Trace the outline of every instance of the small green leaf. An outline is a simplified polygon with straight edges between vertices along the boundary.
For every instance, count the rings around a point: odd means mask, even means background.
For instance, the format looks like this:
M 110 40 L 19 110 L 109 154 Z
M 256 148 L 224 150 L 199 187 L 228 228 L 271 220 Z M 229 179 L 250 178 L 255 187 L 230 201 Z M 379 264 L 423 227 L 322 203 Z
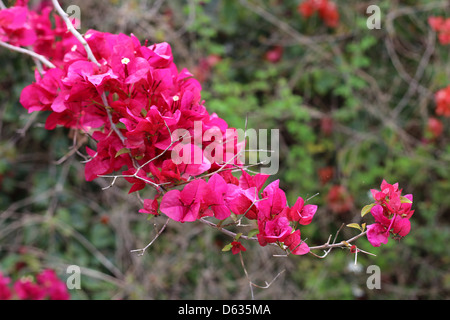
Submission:
M 404 196 L 402 196 L 400 197 L 401 203 L 413 203 L 412 201 Z
M 242 233 L 237 233 L 234 239 L 234 241 L 238 241 L 239 239 L 242 235 Z
M 375 203 L 374 203 L 367 205 L 362 208 L 361 213 L 361 217 L 364 217 L 372 208 L 373 207 L 375 206 Z
M 259 233 L 259 229 L 253 229 L 249 231 L 248 236 L 249 237 L 251 238 L 252 237 L 258 234 Z
M 364 223 L 360 226 L 362 227 L 362 232 L 364 232 L 366 227 L 366 223 Z
M 347 224 L 347 227 L 358 229 L 358 230 L 363 231 L 360 225 L 356 223 L 349 223 L 351 224 Z
M 116 128 L 121 129 L 126 129 L 126 127 L 124 123 L 120 122 L 119 122 L 115 124 Z
M 128 153 L 131 151 L 127 148 L 123 148 L 118 151 L 117 152 L 115 156 L 115 158 L 116 158 L 121 155 L 127 153 Z
M 223 252 L 230 251 L 232 247 L 232 244 L 230 243 L 226 245 L 222 250 Z

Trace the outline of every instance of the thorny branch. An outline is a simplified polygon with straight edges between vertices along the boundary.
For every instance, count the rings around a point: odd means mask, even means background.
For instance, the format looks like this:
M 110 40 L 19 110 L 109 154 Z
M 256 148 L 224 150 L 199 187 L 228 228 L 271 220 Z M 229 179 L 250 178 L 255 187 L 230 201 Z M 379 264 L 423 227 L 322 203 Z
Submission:
M 83 46 L 84 47 L 87 54 L 89 60 L 96 64 L 99 67 L 101 67 L 100 63 L 98 62 L 93 53 L 91 49 L 85 39 L 75 28 L 73 24 L 70 20 L 67 13 L 62 9 L 58 1 L 56 0 L 52 0 L 52 3 L 58 13 L 64 21 L 66 24 L 68 29 L 79 41 Z
M 10 50 L 22 53 L 30 56 L 36 59 L 45 65 L 50 68 L 55 68 L 57 67 L 43 56 L 33 51 L 20 47 L 12 45 L 9 44 L 2 41 L 0 41 L 0 46 L 2 46 Z
M 310 251 L 309 253 L 316 257 L 321 258 L 325 258 L 332 249 L 339 248 L 350 248 L 351 244 L 355 241 L 361 237 L 366 235 L 367 231 L 362 232 L 359 234 L 347 240 L 336 243 L 336 239 L 340 231 L 344 225 L 342 225 L 336 234 L 332 243 L 330 243 L 331 235 L 326 243 L 322 245 L 314 246 L 310 247 Z M 214 228 L 227 235 L 233 238 L 237 237 L 237 233 L 233 232 L 205 219 L 206 218 L 200 218 L 199 221 L 209 226 Z M 253 241 L 258 241 L 257 237 L 249 237 L 241 234 L 240 239 L 243 239 Z M 312 252 L 314 250 L 324 250 L 324 255 L 320 256 Z M 357 251 L 370 255 L 375 255 L 371 253 L 358 248 Z M 280 247 L 277 243 L 269 243 L 274 246 Z M 275 255 L 278 257 L 282 256 L 283 257 L 288 256 L 286 255 Z M 288 251 L 288 255 L 291 254 Z
M 144 248 L 131 250 L 130 252 L 137 252 L 139 256 L 142 256 L 145 252 L 154 242 L 162 233 L 164 231 L 170 220 L 170 218 L 168 218 L 163 226 L 157 233 L 155 236 Z
M 266 284 L 265 286 L 261 286 L 256 284 L 251 281 L 248 273 L 243 260 L 242 254 L 243 253 L 239 252 L 240 261 L 243 268 L 245 274 L 249 283 L 250 290 L 252 299 L 253 301 L 254 299 L 253 287 L 256 287 L 261 289 L 265 289 L 269 288 L 272 284 L 285 270 L 283 270 L 276 275 L 274 279 L 270 282 L 266 282 Z

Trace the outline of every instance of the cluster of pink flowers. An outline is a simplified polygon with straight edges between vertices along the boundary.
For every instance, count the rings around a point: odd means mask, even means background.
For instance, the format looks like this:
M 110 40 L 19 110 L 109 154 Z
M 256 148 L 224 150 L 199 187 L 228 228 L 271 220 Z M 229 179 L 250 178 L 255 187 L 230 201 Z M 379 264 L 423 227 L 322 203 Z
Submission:
M 36 280 L 35 282 L 31 276 L 21 278 L 11 285 L 11 279 L 4 276 L 0 271 L 0 300 L 9 300 L 13 299 L 24 300 L 42 300 L 46 299 L 51 300 L 66 300 L 70 299 L 66 284 L 58 278 L 54 270 L 46 269 L 36 276 Z
M 16 6 L 11 8 L 0 11 L 0 40 L 7 42 L 13 45 L 20 46 L 27 46 L 33 44 L 36 40 L 36 34 L 28 20 L 28 11 L 27 7 L 21 6 Z
M 172 133 L 181 128 L 194 137 L 194 122 L 202 123 L 200 130 L 202 134 L 208 130 L 217 130 L 226 140 L 231 130 L 223 119 L 207 111 L 200 96 L 201 86 L 186 69 L 179 71 L 174 63 L 170 46 L 166 43 L 142 45 L 135 36 L 117 35 L 90 30 L 86 32 L 85 38 L 100 66 L 88 59 L 85 49 L 72 34 L 65 30 L 62 34 L 60 28 L 52 29 L 50 23 L 38 23 L 40 30 L 32 50 L 49 58 L 57 67 L 45 70 L 45 75 L 35 74 L 36 82 L 23 89 L 20 101 L 29 112 L 40 111 L 50 111 L 45 127 L 50 130 L 59 125 L 82 130 L 90 134 L 97 143 L 97 150 L 86 149 L 91 159 L 86 163 L 85 174 L 86 180 L 92 180 L 101 175 L 109 174 L 124 167 L 129 169 L 122 172 L 133 185 L 130 192 L 142 189 L 146 184 L 163 185 L 168 188 L 201 174 L 217 170 L 222 163 L 216 163 L 211 154 L 203 154 L 200 161 L 183 162 L 176 164 L 171 160 L 171 152 L 176 146 Z M 199 148 L 201 153 L 215 141 L 202 141 L 198 144 L 193 142 L 190 146 L 183 146 L 183 150 L 192 149 L 194 155 Z M 236 153 L 239 147 L 235 138 L 232 150 L 224 148 L 224 153 Z M 56 52 L 44 52 L 43 47 L 55 47 L 61 49 Z M 46 22 L 51 7 L 42 9 Z M 41 21 L 34 12 L 28 21 Z M 229 168 L 239 163 L 237 159 L 224 166 Z M 39 45 L 48 39 L 52 42 L 52 46 Z M 61 59 L 56 53 L 65 52 Z
M 252 176 L 242 169 L 242 174 L 239 180 L 233 179 L 227 181 L 220 173 L 214 173 L 207 182 L 201 179 L 193 181 L 186 185 L 182 191 L 172 190 L 166 193 L 161 200 L 160 210 L 169 217 L 179 222 L 194 221 L 203 217 L 212 216 L 220 220 L 228 218 L 232 213 L 236 215 L 238 219 L 244 217 L 257 222 L 258 230 L 257 237 L 260 245 L 264 246 L 270 243 L 284 244 L 284 249 L 289 249 L 290 253 L 299 255 L 309 253 L 309 247 L 300 238 L 300 232 L 299 225 L 306 225 L 310 223 L 317 209 L 316 205 L 305 205 L 303 200 L 300 196 L 292 207 L 288 207 L 285 192 L 279 188 L 279 180 L 274 181 L 261 190 L 269 175 L 259 174 Z M 154 213 L 153 200 L 148 200 L 146 212 Z
M 36 71 L 36 82 L 23 89 L 20 101 L 29 112 L 50 111 L 45 127 L 50 130 L 59 125 L 88 132 L 96 142 L 96 150 L 86 148 L 90 157 L 85 166 L 85 179 L 89 180 L 121 170 L 123 177 L 132 184 L 130 192 L 141 190 L 149 184 L 157 190 L 157 196 L 152 199 L 145 199 L 142 212 L 153 214 L 163 213 L 175 221 L 186 222 L 210 216 L 223 220 L 233 214 L 257 221 L 259 229 L 258 238 L 260 244 L 275 243 L 283 244 L 294 254 L 308 253 L 308 247 L 300 238 L 300 230 L 294 226 L 309 224 L 317 206 L 305 205 L 300 197 L 292 208 L 287 207 L 286 195 L 278 186 L 278 180 L 264 188 L 260 199 L 259 193 L 268 176 L 260 174 L 252 177 L 244 169 L 239 180 L 232 175 L 229 169 L 242 168 L 239 158 L 234 158 L 241 146 L 225 121 L 214 114 L 209 114 L 200 96 L 201 86 L 186 69 L 179 71 L 174 63 L 170 46 L 166 43 L 143 45 L 135 36 L 117 35 L 90 30 L 84 36 L 100 66 L 89 60 L 84 47 L 68 32 L 61 33 L 60 29 L 52 29 L 50 24 L 41 23 L 34 43 L 40 43 L 48 37 L 65 53 L 61 59 L 51 52 L 44 52 L 39 47 L 32 47 L 36 52 L 48 56 L 57 68 L 46 68 L 43 76 Z M 181 129 L 194 139 L 192 144 L 182 146 L 183 153 L 189 150 L 191 155 L 200 154 L 200 161 L 174 161 L 172 152 L 178 145 L 176 132 Z M 212 130 L 226 141 L 232 138 L 231 151 L 228 144 L 210 139 L 197 139 Z M 211 152 L 205 152 L 213 144 L 233 161 L 218 161 Z M 34 21 L 42 20 L 34 13 L 27 20 L 32 26 Z M 43 15 L 47 18 L 51 8 L 44 8 Z M 182 190 L 173 189 L 180 185 L 185 185 Z M 58 34 L 61 40 L 49 35 Z
M 299 4 L 297 9 L 300 14 L 305 18 L 309 18 L 310 17 L 317 12 L 319 16 L 324 22 L 328 27 L 334 28 L 338 26 L 339 22 L 339 13 L 336 5 L 334 2 L 327 0 L 306 0 Z
M 369 241 L 373 246 L 377 247 L 388 242 L 389 236 L 391 235 L 395 238 L 401 238 L 405 236 L 409 233 L 411 228 L 410 219 L 414 212 L 415 211 L 411 209 L 413 198 L 412 194 L 401 195 L 402 190 L 398 188 L 398 183 L 391 185 L 384 180 L 381 184 L 381 190 L 372 189 L 371 192 L 375 202 L 371 206 L 370 212 L 375 220 L 375 223 L 367 226 L 367 237 Z
M 33 51 L 46 57 L 56 65 L 62 65 L 65 54 L 75 45 L 79 43 L 77 39 L 68 31 L 65 23 L 60 17 L 54 14 L 50 15 L 53 8 L 44 4 L 39 5 L 34 12 L 27 7 L 27 0 L 16 1 L 15 6 L 6 9 L 0 10 L 0 40 L 16 46 L 31 46 Z M 53 26 L 51 18 L 53 18 L 54 24 Z
M 450 44 L 450 18 L 445 19 L 442 17 L 435 17 L 433 16 L 428 18 L 428 22 L 431 27 L 434 31 L 438 32 L 438 36 L 439 42 L 443 45 L 445 45 Z
M 21 1 L 17 6 L 0 11 L 0 24 L 2 39 L 17 45 L 27 45 L 53 63 L 55 68 L 44 66 L 41 72 L 35 71 L 35 82 L 23 89 L 20 102 L 29 112 L 44 111 L 50 112 L 44 127 L 49 130 L 62 126 L 83 131 L 96 142 L 96 150 L 86 147 L 88 157 L 85 167 L 85 177 L 88 181 L 117 172 L 122 172 L 110 177 L 124 177 L 131 185 L 130 192 L 135 192 L 149 186 L 156 190 L 156 196 L 145 200 L 140 212 L 155 215 L 162 213 L 171 219 L 182 223 L 212 217 L 222 221 L 232 216 L 235 222 L 243 218 L 256 222 L 257 230 L 256 236 L 260 245 L 275 244 L 293 255 L 307 254 L 311 248 L 301 239 L 300 226 L 310 224 L 317 210 L 317 205 L 307 204 L 300 196 L 290 207 L 277 179 L 263 188 L 268 178 L 265 174 L 249 175 L 237 156 L 243 148 L 233 128 L 215 114 L 209 114 L 201 98 L 201 85 L 186 68 L 180 71 L 174 63 L 170 45 L 166 43 L 142 44 L 134 35 L 112 34 L 89 29 L 84 36 L 88 46 L 84 47 L 67 29 L 59 17 L 54 16 L 54 24 L 50 20 L 51 7 L 43 7 L 40 14 L 29 10 Z M 412 214 L 411 207 L 404 199 L 412 199 L 411 195 L 402 197 L 397 185 L 382 183 L 382 191 L 373 193 L 376 201 L 371 211 L 377 222 L 367 228 L 369 241 L 375 246 L 385 243 L 389 233 L 404 237 L 409 231 L 409 218 Z M 339 16 L 334 3 L 324 0 L 307 0 L 302 5 L 302 11 L 309 17 L 316 10 L 329 26 L 336 26 Z M 50 274 L 39 275 L 37 284 L 25 280 L 14 290 L 18 296 L 34 296 L 34 287 L 50 282 Z M 246 250 L 236 238 L 231 244 L 232 253 Z M 232 170 L 241 170 L 239 179 L 232 174 Z M 92 54 L 86 52 L 88 47 Z M 40 297 L 37 289 L 36 297 Z

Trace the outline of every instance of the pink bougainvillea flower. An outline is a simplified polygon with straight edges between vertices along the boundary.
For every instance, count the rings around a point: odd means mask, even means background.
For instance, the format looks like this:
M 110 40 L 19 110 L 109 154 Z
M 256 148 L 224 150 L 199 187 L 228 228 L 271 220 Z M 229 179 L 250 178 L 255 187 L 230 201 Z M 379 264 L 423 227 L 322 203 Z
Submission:
M 170 45 L 166 42 L 161 42 L 163 43 L 154 44 L 148 47 L 141 47 L 140 49 L 143 56 L 154 68 L 165 68 L 170 66 L 173 60 L 173 57 Z
M 372 246 L 377 247 L 379 247 L 382 243 L 385 244 L 388 242 L 389 236 L 389 232 L 385 227 L 378 223 L 374 223 L 376 224 L 367 225 L 367 237 Z
M 268 178 L 269 176 L 270 175 L 262 174 L 257 174 L 253 176 L 252 176 L 245 171 L 246 170 L 241 170 L 242 173 L 240 178 L 239 179 L 239 187 L 245 190 L 254 187 L 256 187 L 257 191 L 259 192 Z
M 240 188 L 235 185 L 229 184 L 228 187 L 229 188 L 227 197 L 225 200 L 230 210 L 237 215 L 244 215 L 249 219 L 253 220 L 257 219 L 259 211 L 256 204 L 259 199 L 258 194 L 256 187 L 249 188 L 244 190 Z
M 412 205 L 413 197 L 410 193 L 404 196 L 401 195 L 402 190 L 398 189 L 398 183 L 392 185 L 383 180 L 380 191 L 373 189 L 371 191 L 375 201 L 370 210 L 371 214 L 375 220 L 375 223 L 367 226 L 367 238 L 372 245 L 377 247 L 388 242 L 389 236 L 391 235 L 395 238 L 400 238 L 406 236 L 411 230 L 410 218 L 413 214 Z
M 392 185 L 383 180 L 380 187 L 381 190 L 372 189 L 370 190 L 374 199 L 376 204 L 387 205 L 396 207 L 400 205 L 400 200 L 401 190 L 398 189 L 398 182 L 393 185 Z
M 203 193 L 206 183 L 204 180 L 198 179 L 200 180 L 195 180 L 186 185 L 182 191 L 176 190 L 171 190 L 164 195 L 161 201 L 160 210 L 166 215 L 175 221 L 184 222 L 194 221 L 200 218 L 199 215 L 200 207 L 203 200 Z
M 122 154 L 118 155 L 119 151 L 123 149 L 123 146 L 120 139 L 115 135 L 106 135 L 96 130 L 93 135 L 94 139 L 98 139 L 97 148 L 97 152 L 87 147 L 86 148 L 87 153 L 93 158 L 85 164 L 85 178 L 87 181 L 91 181 L 101 175 L 109 174 L 120 169 L 124 166 L 132 167 L 131 159 L 128 154 Z
M 28 21 L 29 14 L 28 13 L 28 8 L 25 6 L 15 6 L 7 9 L 0 10 L 0 40 L 4 41 L 16 46 L 28 46 L 33 44 L 36 40 L 36 34 L 30 25 Z
M 15 294 L 17 295 L 19 299 L 24 300 L 43 300 L 46 294 L 45 290 L 39 285 L 34 282 L 29 278 L 24 277 L 19 280 L 15 282 L 13 286 Z
M 12 288 L 8 287 L 11 281 L 10 278 L 4 277 L 0 271 L 0 300 L 18 299 L 21 300 L 41 300 L 45 299 L 54 300 L 68 300 L 70 297 L 66 283 L 58 278 L 54 270 L 49 269 L 45 269 L 36 276 L 36 281 L 33 280 L 32 276 L 23 277 L 16 281 L 12 286 Z
M 147 183 L 146 181 L 150 181 L 153 182 L 150 178 L 146 177 L 144 170 L 140 170 L 138 171 L 133 167 L 129 169 L 122 172 L 122 173 L 127 181 L 132 184 L 131 189 L 130 187 L 129 193 L 131 193 L 144 189 Z
M 247 251 L 246 250 L 246 248 L 241 244 L 242 243 L 238 241 L 234 241 L 230 244 L 232 245 L 231 250 L 233 254 L 237 254 L 242 251 L 243 252 Z
M 45 292 L 46 299 L 55 300 L 68 300 L 70 297 L 67 287 L 66 283 L 60 280 L 57 276 L 54 270 L 48 269 L 44 269 L 41 273 L 37 275 L 37 282 Z
M 223 220 L 230 216 L 231 212 L 227 204 L 227 199 L 234 190 L 230 188 L 223 178 L 217 173 L 212 175 L 207 184 L 207 189 L 206 187 L 205 192 L 204 202 L 210 209 L 213 213 L 214 217 L 220 220 Z
M 36 69 L 35 76 L 36 82 L 24 88 L 21 93 L 20 99 L 20 103 L 27 109 L 29 113 L 36 111 L 48 111 L 56 109 L 60 111 L 60 107 L 53 106 L 56 100 L 61 101 L 58 97 L 60 92 L 59 88 L 62 86 L 61 79 L 64 73 L 61 69 L 54 68 L 47 71 L 43 78 Z
M 258 209 L 265 219 L 270 219 L 280 214 L 286 207 L 287 202 L 285 192 L 279 188 L 279 180 L 275 180 L 275 181 L 271 183 L 263 190 L 262 195 L 262 199 L 257 204 Z
M 207 171 L 211 168 L 211 163 L 205 156 L 200 147 L 194 144 L 189 144 L 183 145 L 182 143 L 178 143 L 172 151 L 172 159 L 177 166 L 182 178 L 186 180 L 190 177 L 194 177 Z
M 302 225 L 306 225 L 310 224 L 317 210 L 317 205 L 304 205 L 304 201 L 302 197 L 298 197 L 298 198 L 294 205 L 289 209 L 288 213 L 288 217 L 290 221 L 296 221 L 300 223 Z
M 268 220 L 263 223 L 259 223 L 260 231 L 257 235 L 259 241 L 261 245 L 266 245 L 267 243 L 282 242 L 290 235 L 292 231 L 292 227 L 290 226 L 289 221 L 286 217 L 282 216 L 281 217 L 277 217 L 273 220 Z
M 391 221 L 388 216 L 388 213 L 384 211 L 386 210 L 380 205 L 376 205 L 371 209 L 371 213 L 377 223 L 379 223 L 385 227 L 387 228 L 391 225 Z
M 412 210 L 413 195 L 411 194 L 407 194 L 403 196 L 410 201 L 409 203 L 407 202 L 401 204 L 400 208 L 397 213 L 397 214 L 403 218 L 405 218 L 410 219 L 412 215 L 413 215 L 415 210 Z
M 167 136 L 168 142 L 162 147 L 158 144 L 158 140 L 160 140 L 162 131 L 167 131 L 166 126 L 172 126 L 176 124 L 180 117 L 180 113 L 178 110 L 172 116 L 162 116 L 157 107 L 152 106 L 148 111 L 146 117 L 142 119 L 142 116 L 135 116 L 129 108 L 127 110 L 129 117 L 119 119 L 126 127 L 127 131 L 125 135 L 127 138 L 126 147 L 132 149 L 138 149 L 139 152 L 145 152 L 147 144 L 151 143 L 156 147 L 161 148 L 163 150 L 170 146 L 170 138 Z
M 11 298 L 12 294 L 11 290 L 10 290 L 9 286 L 8 286 L 11 280 L 9 277 L 5 277 L 0 271 L 0 300 L 8 300 Z
M 158 215 L 159 214 L 158 209 L 159 205 L 158 204 L 158 197 L 153 198 L 155 199 L 144 199 L 144 205 L 143 209 L 140 209 L 139 212 L 141 213 L 145 213 L 154 215 Z
M 289 249 L 291 254 L 298 255 L 302 255 L 306 254 L 310 252 L 310 249 L 308 245 L 302 240 L 301 239 L 300 235 L 300 231 L 298 228 L 296 231 L 292 233 L 285 239 L 284 244 L 284 245 L 288 246 Z
M 392 229 L 395 236 L 403 237 L 410 233 L 411 228 L 411 224 L 409 219 L 407 218 L 403 218 L 397 215 L 398 216 L 395 216 Z

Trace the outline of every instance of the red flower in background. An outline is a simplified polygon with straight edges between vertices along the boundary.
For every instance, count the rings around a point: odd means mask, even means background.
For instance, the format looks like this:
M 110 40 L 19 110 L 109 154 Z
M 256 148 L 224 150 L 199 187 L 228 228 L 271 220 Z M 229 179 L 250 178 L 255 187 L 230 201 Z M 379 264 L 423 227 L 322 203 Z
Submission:
M 275 46 L 266 52 L 264 56 L 265 60 L 266 60 L 272 63 L 276 63 L 280 61 L 282 57 L 283 53 L 283 47 L 279 46 Z
M 432 117 L 428 119 L 427 126 L 427 131 L 431 136 L 432 139 L 436 139 L 437 138 L 442 134 L 443 130 L 443 126 L 442 122 L 439 119 Z
M 305 18 L 311 17 L 314 13 L 318 12 L 319 16 L 324 22 L 327 26 L 333 28 L 337 27 L 339 20 L 339 13 L 336 5 L 334 2 L 326 0 L 306 0 L 299 4 L 297 9 L 300 14 Z
M 201 58 L 196 66 L 194 67 L 192 72 L 195 78 L 196 79 L 201 83 L 203 83 L 209 79 L 211 75 L 212 71 L 212 70 L 222 59 L 219 55 L 213 54 L 211 54 L 205 58 Z
M 435 97 L 436 105 L 437 105 L 436 109 L 436 113 L 437 115 L 441 115 L 446 117 L 450 117 L 450 86 L 447 86 L 447 87 L 436 92 Z
M 346 187 L 340 185 L 332 186 L 327 196 L 327 203 L 330 208 L 334 213 L 341 214 L 349 211 L 353 206 L 353 198 L 350 194 Z
M 328 166 L 318 169 L 318 174 L 322 185 L 324 185 L 332 179 L 334 174 L 334 168 L 330 166 Z
M 428 17 L 428 22 L 432 29 L 438 32 L 438 36 L 439 42 L 443 45 L 445 45 L 450 44 L 450 18 L 445 19 L 442 17 Z

